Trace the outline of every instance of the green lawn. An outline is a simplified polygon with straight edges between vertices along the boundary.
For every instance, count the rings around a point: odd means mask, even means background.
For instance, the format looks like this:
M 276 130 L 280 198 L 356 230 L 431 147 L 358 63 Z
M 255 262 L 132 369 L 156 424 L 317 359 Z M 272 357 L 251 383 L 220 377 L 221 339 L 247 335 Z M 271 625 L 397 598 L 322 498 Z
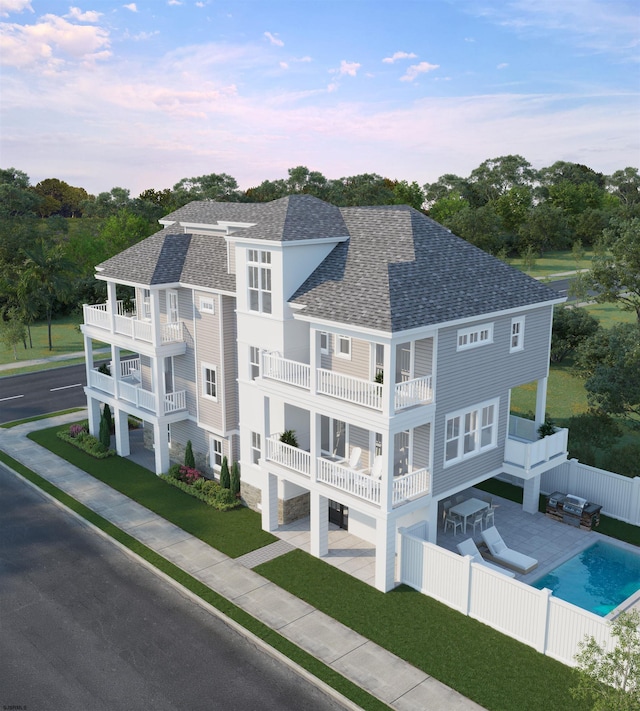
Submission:
M 150 471 L 125 458 L 114 457 L 98 460 L 59 439 L 55 433 L 60 430 L 68 430 L 68 426 L 50 428 L 33 432 L 29 438 L 86 472 L 126 495 L 232 558 L 240 556 L 277 540 L 273 535 L 261 529 L 261 515 L 245 507 L 225 512 L 217 511 L 203 502 L 167 484 Z
M 12 348 L 0 343 L 0 364 L 5 364 L 29 360 L 45 358 L 84 350 L 83 337 L 77 326 L 82 322 L 82 317 L 79 313 L 55 319 L 52 323 L 52 350 L 50 351 L 48 345 L 48 330 L 46 321 L 39 322 L 31 326 L 31 336 L 33 347 L 29 347 L 29 341 L 27 337 L 27 349 L 21 343 L 16 347 L 17 361 L 15 361 Z
M 593 251 L 586 251 L 584 256 L 577 264 L 571 251 L 568 251 L 556 251 L 548 252 L 542 257 L 537 259 L 535 264 L 532 269 L 526 269 L 521 258 L 514 258 L 509 261 L 510 264 L 533 277 L 546 277 L 556 274 L 574 271 L 577 269 L 589 269 L 591 266 L 591 260 L 593 256 Z

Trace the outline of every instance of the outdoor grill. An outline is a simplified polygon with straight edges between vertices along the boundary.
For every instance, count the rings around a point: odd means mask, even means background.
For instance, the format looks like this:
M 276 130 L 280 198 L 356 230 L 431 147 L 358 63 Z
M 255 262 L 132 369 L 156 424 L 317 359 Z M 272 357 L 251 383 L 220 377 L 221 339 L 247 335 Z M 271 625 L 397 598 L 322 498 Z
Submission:
M 566 524 L 591 530 L 599 525 L 601 506 L 590 502 L 584 498 L 574 495 L 558 492 L 554 492 L 547 497 L 546 514 L 550 517 Z

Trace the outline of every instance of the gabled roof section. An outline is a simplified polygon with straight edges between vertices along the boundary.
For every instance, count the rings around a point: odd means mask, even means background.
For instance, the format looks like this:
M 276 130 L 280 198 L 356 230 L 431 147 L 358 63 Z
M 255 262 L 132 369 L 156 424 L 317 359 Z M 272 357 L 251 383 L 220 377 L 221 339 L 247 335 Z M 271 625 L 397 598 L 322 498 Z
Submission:
M 488 313 L 556 301 L 559 297 L 551 289 L 470 244 L 423 214 L 406 206 L 340 208 L 350 236 L 349 242 L 338 245 L 291 298 L 291 302 L 305 307 L 300 315 L 391 332 L 395 332 L 479 316 Z
M 241 238 L 282 242 L 331 238 L 343 238 L 347 236 L 347 230 L 339 208 L 309 195 L 293 195 L 266 203 L 227 203 L 212 201 L 200 201 L 190 203 L 164 217 L 161 222 L 175 231 L 179 230 L 181 224 L 210 226 L 220 223 L 244 223 L 248 226 L 239 230 L 236 235 Z
M 235 291 L 235 275 L 227 273 L 227 247 L 223 237 L 177 233 L 173 226 L 152 235 L 141 242 L 125 250 L 99 265 L 99 276 L 146 286 L 177 283 L 182 283 L 226 291 Z

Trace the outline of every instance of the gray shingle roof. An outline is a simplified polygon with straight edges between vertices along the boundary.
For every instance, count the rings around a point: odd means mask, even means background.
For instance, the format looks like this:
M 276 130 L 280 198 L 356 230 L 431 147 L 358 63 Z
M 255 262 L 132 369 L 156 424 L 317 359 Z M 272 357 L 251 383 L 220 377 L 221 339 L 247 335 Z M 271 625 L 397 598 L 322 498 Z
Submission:
M 392 332 L 482 315 L 486 313 L 544 303 L 559 298 L 551 289 L 475 247 L 416 210 L 405 206 L 341 208 L 350 236 L 349 242 L 337 246 L 291 298 L 292 302 L 305 306 L 304 313 L 313 317 Z
M 254 227 L 242 230 L 237 237 L 283 241 L 349 236 L 348 241 L 339 243 L 291 298 L 291 302 L 305 307 L 302 313 L 319 319 L 394 332 L 558 300 L 557 293 L 452 234 L 445 228 L 414 209 L 404 206 L 337 208 L 311 196 L 297 195 L 263 204 L 224 203 L 208 201 L 189 204 L 165 217 L 176 223 L 104 262 L 101 266 L 103 275 L 117 280 L 149 285 L 180 283 L 235 292 L 235 275 L 227 274 L 227 247 L 223 236 L 184 234 L 179 222 L 209 224 L 221 221 L 256 223 Z

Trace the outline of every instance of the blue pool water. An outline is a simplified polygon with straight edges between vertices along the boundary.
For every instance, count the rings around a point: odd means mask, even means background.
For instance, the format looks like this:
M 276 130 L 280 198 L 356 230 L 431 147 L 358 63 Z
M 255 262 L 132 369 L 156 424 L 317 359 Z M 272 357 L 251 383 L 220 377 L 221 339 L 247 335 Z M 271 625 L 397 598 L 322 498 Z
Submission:
M 640 555 L 615 545 L 599 541 L 534 582 L 532 586 L 538 589 L 547 588 L 557 597 L 603 617 L 637 591 L 640 587 Z

